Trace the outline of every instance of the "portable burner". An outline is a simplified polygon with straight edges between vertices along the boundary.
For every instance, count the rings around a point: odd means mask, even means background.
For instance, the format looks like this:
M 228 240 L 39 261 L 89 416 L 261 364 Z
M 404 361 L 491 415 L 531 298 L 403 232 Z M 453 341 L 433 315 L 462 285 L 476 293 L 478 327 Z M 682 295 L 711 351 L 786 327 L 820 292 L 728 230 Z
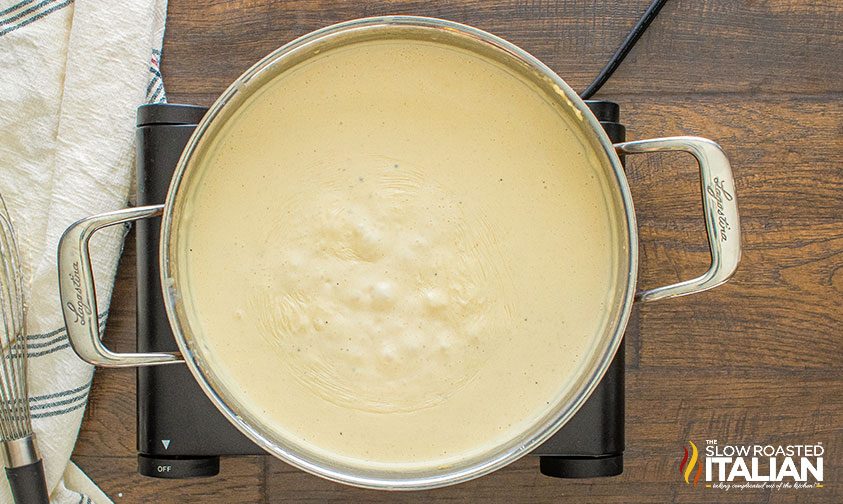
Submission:
M 140 367 L 137 372 L 137 421 L 138 471 L 144 476 L 174 479 L 218 475 L 220 456 L 266 454 L 226 420 L 209 401 L 185 365 Z M 557 433 L 531 454 L 540 458 L 540 470 L 544 475 L 560 478 L 587 478 L 619 475 L 623 469 L 624 433 L 624 345 L 622 344 L 599 385 L 574 417 Z M 203 107 L 175 104 L 142 105 L 137 112 L 137 167 L 138 205 L 163 204 L 177 162 L 192 132 L 207 110 Z M 137 351 L 142 352 L 177 351 L 165 310 L 159 279 L 159 219 L 146 219 L 136 222 L 137 270 Z M 619 106 L 613 102 L 588 100 L 587 104 L 604 128 L 612 142 L 625 142 L 625 128 L 619 121 Z

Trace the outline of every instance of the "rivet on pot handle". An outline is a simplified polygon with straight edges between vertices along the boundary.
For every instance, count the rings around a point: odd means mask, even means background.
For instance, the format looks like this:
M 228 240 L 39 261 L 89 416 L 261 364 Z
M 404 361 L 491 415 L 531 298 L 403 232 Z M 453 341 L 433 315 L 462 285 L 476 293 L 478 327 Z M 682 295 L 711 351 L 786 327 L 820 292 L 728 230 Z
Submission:
M 58 250 L 59 287 L 62 310 L 70 343 L 75 352 L 84 360 L 92 364 L 110 367 L 127 367 L 143 365 L 154 365 L 183 362 L 180 355 L 176 352 L 144 353 L 116 353 L 111 351 L 102 344 L 100 337 L 95 289 L 89 250 L 89 242 L 92 235 L 102 228 L 131 221 L 161 215 L 164 205 L 156 205 L 126 209 L 85 218 L 75 223 L 68 228 L 60 239 Z
M 632 154 L 673 151 L 686 152 L 694 156 L 698 163 L 700 172 L 703 206 L 711 256 L 711 265 L 707 272 L 699 277 L 670 285 L 642 291 L 636 294 L 636 298 L 645 301 L 650 301 L 681 296 L 700 292 L 719 286 L 728 280 L 736 271 L 741 255 L 741 241 L 739 215 L 735 196 L 734 181 L 728 159 L 718 144 L 704 138 L 683 136 L 633 141 L 615 144 L 614 147 L 619 154 Z

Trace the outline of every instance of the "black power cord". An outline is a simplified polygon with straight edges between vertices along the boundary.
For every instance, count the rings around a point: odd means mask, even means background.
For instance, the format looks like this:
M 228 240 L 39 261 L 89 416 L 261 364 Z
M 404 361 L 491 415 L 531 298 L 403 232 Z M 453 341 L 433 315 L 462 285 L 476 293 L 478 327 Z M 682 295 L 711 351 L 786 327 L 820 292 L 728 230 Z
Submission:
M 597 76 L 585 90 L 580 93 L 580 97 L 584 100 L 588 99 L 596 93 L 611 76 L 621 63 L 658 14 L 661 9 L 668 0 L 654 0 L 649 6 L 642 16 L 610 59 Z

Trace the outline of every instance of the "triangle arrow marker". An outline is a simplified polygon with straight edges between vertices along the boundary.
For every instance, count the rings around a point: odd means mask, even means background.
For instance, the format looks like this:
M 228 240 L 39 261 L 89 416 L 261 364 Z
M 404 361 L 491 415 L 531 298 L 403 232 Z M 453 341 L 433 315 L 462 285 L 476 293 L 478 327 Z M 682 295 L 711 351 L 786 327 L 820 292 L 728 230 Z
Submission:
M 168 450 L 169 445 L 171 441 L 172 440 L 167 439 L 161 441 L 166 451 L 167 448 Z

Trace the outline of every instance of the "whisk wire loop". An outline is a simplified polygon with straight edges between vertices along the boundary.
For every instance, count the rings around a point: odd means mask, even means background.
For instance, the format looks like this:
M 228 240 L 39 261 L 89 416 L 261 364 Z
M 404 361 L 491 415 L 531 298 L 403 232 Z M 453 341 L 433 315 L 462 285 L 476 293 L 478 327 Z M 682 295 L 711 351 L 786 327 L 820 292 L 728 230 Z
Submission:
M 0 440 L 7 441 L 29 436 L 32 432 L 26 371 L 27 367 L 27 345 L 24 324 L 24 313 L 23 288 L 21 284 L 21 267 L 17 245 L 10 217 L 4 201 L 0 195 L 0 317 L 2 321 L 0 327 Z

